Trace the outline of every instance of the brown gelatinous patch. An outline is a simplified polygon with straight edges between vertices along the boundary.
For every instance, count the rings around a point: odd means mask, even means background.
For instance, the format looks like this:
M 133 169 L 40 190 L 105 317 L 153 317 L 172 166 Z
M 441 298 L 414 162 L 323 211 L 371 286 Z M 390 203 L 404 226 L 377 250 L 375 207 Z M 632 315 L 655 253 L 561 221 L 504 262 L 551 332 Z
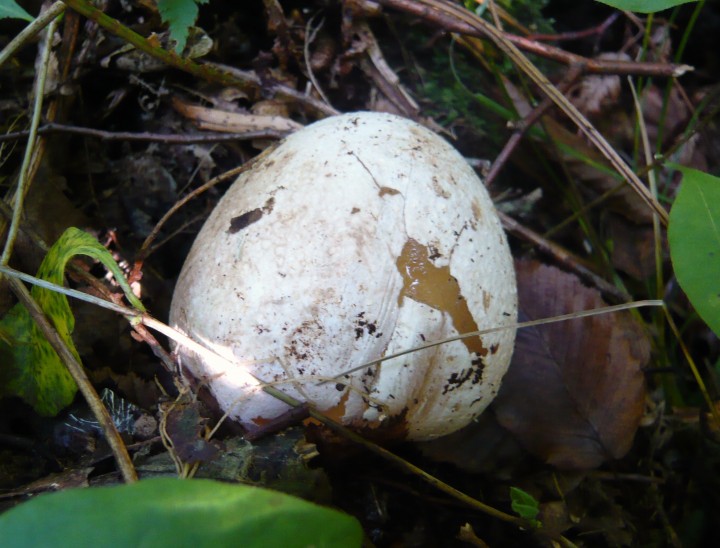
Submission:
M 430 261 L 427 247 L 412 239 L 408 239 L 403 248 L 402 252 L 396 262 L 397 268 L 403 279 L 403 287 L 398 298 L 399 305 L 402 305 L 402 299 L 406 297 L 422 303 L 449 315 L 457 332 L 461 334 L 478 331 L 478 326 L 469 310 L 466 300 L 461 293 L 457 279 L 450 274 L 449 266 L 437 267 Z M 480 337 L 473 337 L 462 340 L 469 352 L 473 352 L 478 356 L 486 357 L 488 350 L 483 347 Z
M 479 221 L 482 217 L 482 208 L 479 203 L 475 200 L 473 200 L 471 204 L 471 206 L 473 214 L 475 221 Z
M 350 395 L 350 390 L 345 390 L 337 404 L 330 408 L 322 411 L 323 415 L 339 423 L 343 423 L 343 419 L 346 414 L 346 404 L 348 399 Z
M 234 234 L 260 220 L 264 214 L 272 212 L 274 205 L 274 198 L 270 197 L 262 208 L 257 208 L 242 214 L 242 215 L 232 218 L 230 222 L 230 226 L 227 232 L 230 234 Z
M 379 189 L 379 194 L 378 192 L 379 197 L 382 197 L 386 195 L 392 196 L 400 194 L 400 191 L 396 189 L 389 187 L 385 186 L 381 186 Z

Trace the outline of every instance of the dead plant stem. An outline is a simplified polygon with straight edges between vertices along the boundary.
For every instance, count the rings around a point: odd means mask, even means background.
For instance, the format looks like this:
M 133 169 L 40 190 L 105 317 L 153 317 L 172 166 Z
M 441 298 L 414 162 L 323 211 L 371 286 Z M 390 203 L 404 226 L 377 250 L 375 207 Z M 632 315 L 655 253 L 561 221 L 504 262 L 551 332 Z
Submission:
M 95 22 L 109 32 L 119 37 L 140 50 L 172 67 L 179 69 L 208 82 L 241 89 L 253 98 L 259 95 L 269 96 L 278 95 L 295 100 L 323 116 L 337 113 L 334 109 L 308 95 L 304 95 L 289 87 L 281 84 L 273 84 L 263 87 L 259 79 L 253 74 L 245 73 L 227 68 L 215 63 L 198 63 L 188 58 L 183 57 L 172 51 L 155 46 L 145 38 L 93 6 L 85 0 L 63 0 L 70 8 Z
M 208 181 L 185 196 L 174 204 L 163 216 L 156 224 L 151 232 L 146 238 L 137 254 L 135 264 L 129 278 L 131 281 L 138 277 L 144 261 L 150 253 L 152 244 L 155 240 L 165 224 L 177 211 L 191 200 L 223 181 L 240 174 L 250 169 L 257 164 L 257 162 L 266 157 L 276 147 L 271 145 L 258 155 L 237 168 L 232 169 Z
M 206 143 L 273 138 L 281 140 L 287 133 L 271 129 L 254 131 L 231 133 L 209 132 L 204 133 L 172 134 L 145 132 L 115 132 L 86 127 L 54 123 L 48 123 L 38 128 L 37 134 L 42 135 L 62 133 L 81 135 L 95 138 L 106 141 L 155 142 L 166 144 L 183 144 Z M 0 142 L 9 141 L 25 138 L 29 135 L 29 131 L 19 131 L 0 135 Z

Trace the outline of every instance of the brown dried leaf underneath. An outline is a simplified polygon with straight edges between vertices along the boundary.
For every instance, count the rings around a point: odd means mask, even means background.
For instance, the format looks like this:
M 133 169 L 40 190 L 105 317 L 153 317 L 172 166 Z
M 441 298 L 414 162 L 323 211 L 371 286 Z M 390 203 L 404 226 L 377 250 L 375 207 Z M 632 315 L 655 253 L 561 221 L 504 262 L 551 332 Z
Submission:
M 519 330 L 514 357 L 499 394 L 493 405 L 499 422 L 514 434 L 524 447 L 549 464 L 566 469 L 587 469 L 596 467 L 609 459 L 621 458 L 629 450 L 642 415 L 645 396 L 645 385 L 642 367 L 648 362 L 650 347 L 646 334 L 629 313 L 624 312 L 562 322 Z M 574 276 L 539 262 L 517 262 L 520 309 L 520 322 L 605 306 L 598 292 L 585 286 Z
M 207 419 L 201 417 L 196 407 L 192 405 L 178 405 L 169 412 L 167 417 L 166 430 L 173 445 L 173 450 L 183 463 L 190 464 L 212 460 L 218 453 L 218 448 L 204 439 L 202 435 Z

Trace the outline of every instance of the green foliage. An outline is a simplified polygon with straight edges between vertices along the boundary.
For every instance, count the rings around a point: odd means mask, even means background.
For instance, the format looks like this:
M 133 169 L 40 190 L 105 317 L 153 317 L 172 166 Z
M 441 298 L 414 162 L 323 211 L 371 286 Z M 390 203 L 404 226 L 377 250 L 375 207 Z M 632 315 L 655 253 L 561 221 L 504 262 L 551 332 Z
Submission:
M 500 121 L 495 119 L 496 128 L 491 127 L 494 119 L 487 117 L 486 108 L 501 107 L 495 104 L 489 104 L 484 95 L 475 93 L 466 87 L 466 83 L 471 82 L 482 88 L 482 74 L 478 74 L 477 68 L 464 53 L 454 48 L 435 47 L 431 54 L 422 60 L 423 66 L 418 68 L 421 78 L 420 93 L 428 99 L 423 109 L 443 126 L 449 126 L 457 120 L 461 119 L 479 133 L 500 131 Z M 508 110 L 507 115 L 512 115 Z
M 536 528 L 541 526 L 541 522 L 536 519 L 539 513 L 539 502 L 530 494 L 521 489 L 514 487 L 510 487 L 511 505 L 512 509 L 521 517 L 529 521 Z
M 13 0 L 0 0 L 0 19 L 9 18 L 16 18 L 28 21 L 33 21 L 33 17 Z
M 185 47 L 189 33 L 190 28 L 195 24 L 198 16 L 198 5 L 206 4 L 210 0 L 158 0 L 157 3 L 160 14 L 163 21 L 168 24 L 171 38 L 175 43 L 175 52 L 181 54 Z
M 549 2 L 549 0 L 496 0 L 497 3 L 521 23 L 528 26 L 537 32 L 549 33 L 553 32 L 552 25 L 552 20 L 547 19 L 542 12 Z M 468 10 L 473 12 L 479 16 L 484 16 L 488 11 L 488 3 L 483 1 L 475 0 L 464 0 L 464 5 Z
M 683 181 L 670 213 L 668 236 L 672 262 L 677 280 L 699 314 L 716 335 L 720 336 L 720 178 L 692 169 L 678 166 L 674 166 L 683 173 Z
M 486 72 L 478 70 L 478 62 L 454 43 L 448 49 L 437 44 L 430 52 L 418 59 L 421 84 L 419 91 L 427 100 L 423 110 L 442 125 L 449 126 L 459 119 L 466 125 L 472 127 L 477 133 L 498 136 L 506 136 L 506 122 L 515 118 L 513 110 L 502 105 L 485 93 L 485 90 L 496 88 L 496 82 Z M 519 22 L 540 33 L 553 33 L 553 21 L 541 13 L 549 0 L 503 0 L 500 4 Z M 491 48 L 485 58 L 491 71 L 505 75 L 514 74 L 517 69 L 506 56 L 493 56 Z M 407 48 L 411 51 L 425 46 L 425 34 L 417 36 L 412 28 L 403 33 Z M 487 18 L 486 3 L 479 4 L 473 0 L 465 0 L 465 7 L 481 16 Z M 537 64 L 541 70 L 545 68 L 542 59 L 536 59 Z M 488 111 L 498 116 L 488 116 Z
M 72 401 L 77 389 L 74 381 L 59 357 L 43 335 L 22 304 L 17 304 L 0 321 L 0 396 L 19 396 L 33 407 L 38 413 L 48 416 L 55 415 Z M 89 234 L 76 228 L 69 228 L 51 248 L 39 268 L 37 277 L 62 286 L 66 263 L 75 255 L 86 255 L 99 261 L 111 271 L 133 305 L 144 312 L 142 304 L 133 294 L 119 267 L 107 250 Z M 66 297 L 53 291 L 36 286 L 32 290 L 32 296 L 54 325 L 58 333 L 75 357 L 80 361 L 71 336 L 74 327 L 74 318 Z
M 687 3 L 696 1 L 698 0 L 596 0 L 598 1 L 624 11 L 630 11 L 642 13 L 652 13 L 668 9 Z
M 0 516 L 0 537 L 5 548 L 17 548 L 45 546 L 74 548 L 80 546 L 130 548 L 141 546 L 187 548 L 242 546 L 246 548 L 275 546 L 292 547 L 360 547 L 362 540 L 362 530 L 354 518 L 334 510 L 318 506 L 291 496 L 255 487 L 228 484 L 207 480 L 185 480 L 163 478 L 146 480 L 130 485 L 69 490 L 40 496 L 22 504 Z

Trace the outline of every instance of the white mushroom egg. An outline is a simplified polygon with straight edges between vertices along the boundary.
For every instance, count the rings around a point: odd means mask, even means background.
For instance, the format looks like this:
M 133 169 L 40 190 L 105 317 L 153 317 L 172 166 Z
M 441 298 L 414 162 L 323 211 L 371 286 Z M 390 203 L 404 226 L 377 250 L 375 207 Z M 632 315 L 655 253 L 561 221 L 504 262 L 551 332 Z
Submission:
M 458 430 L 480 414 L 495 396 L 511 358 L 515 330 L 508 329 L 427 348 L 356 370 L 359 366 L 398 352 L 455 335 L 516 323 L 517 303 L 514 269 L 506 238 L 486 188 L 459 153 L 433 132 L 412 121 L 389 114 L 362 112 L 328 118 L 294 133 L 234 183 L 211 214 L 197 238 L 184 265 L 175 290 L 170 315 L 171 325 L 227 360 L 216 360 L 178 346 L 181 364 L 209 388 L 222 409 L 250 430 L 287 412 L 289 406 L 261 390 L 264 382 L 329 414 L 350 427 L 379 434 L 390 427 L 406 439 L 427 440 Z

